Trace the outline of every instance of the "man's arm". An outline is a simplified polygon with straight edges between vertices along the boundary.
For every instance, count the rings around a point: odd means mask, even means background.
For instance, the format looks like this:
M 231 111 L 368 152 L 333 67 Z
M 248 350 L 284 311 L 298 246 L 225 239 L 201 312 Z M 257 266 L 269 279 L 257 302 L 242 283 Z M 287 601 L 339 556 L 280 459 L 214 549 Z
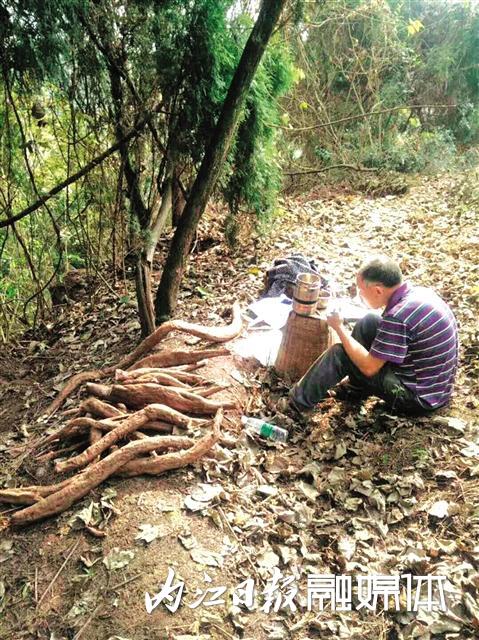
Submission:
M 378 373 L 385 363 L 385 361 L 375 357 L 370 354 L 363 345 L 353 338 L 351 334 L 344 325 L 341 317 L 337 314 L 332 314 L 327 317 L 328 325 L 336 331 L 348 356 L 365 377 L 371 377 Z

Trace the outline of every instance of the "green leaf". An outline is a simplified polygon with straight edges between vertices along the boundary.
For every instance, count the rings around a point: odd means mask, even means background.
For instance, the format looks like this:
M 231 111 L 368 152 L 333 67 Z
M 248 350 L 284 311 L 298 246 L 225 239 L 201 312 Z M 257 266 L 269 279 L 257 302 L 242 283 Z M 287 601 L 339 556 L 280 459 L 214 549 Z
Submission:
M 211 293 L 209 292 L 205 289 L 199 286 L 198 285 L 195 289 L 195 290 L 202 298 L 207 299 L 212 297 Z

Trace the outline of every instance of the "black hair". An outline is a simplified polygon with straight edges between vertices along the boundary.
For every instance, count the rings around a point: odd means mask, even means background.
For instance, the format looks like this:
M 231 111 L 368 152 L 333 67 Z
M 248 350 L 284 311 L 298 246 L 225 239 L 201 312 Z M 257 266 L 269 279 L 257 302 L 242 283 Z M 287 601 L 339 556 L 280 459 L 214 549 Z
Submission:
M 363 264 L 358 273 L 362 279 L 370 283 L 379 283 L 386 287 L 394 287 L 402 282 L 402 273 L 399 265 L 393 260 L 386 257 L 377 257 Z

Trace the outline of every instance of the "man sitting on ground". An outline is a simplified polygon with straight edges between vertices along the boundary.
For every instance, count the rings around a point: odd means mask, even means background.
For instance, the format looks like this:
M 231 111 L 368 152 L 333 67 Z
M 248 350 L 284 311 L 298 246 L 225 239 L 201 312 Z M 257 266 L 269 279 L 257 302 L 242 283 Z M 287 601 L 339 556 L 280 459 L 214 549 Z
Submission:
M 357 275 L 357 284 L 360 296 L 371 309 L 384 308 L 382 316 L 370 313 L 357 322 L 351 335 L 337 312 L 328 316 L 327 321 L 339 336 L 341 343 L 333 345 L 313 364 L 303 377 L 291 390 L 291 403 L 299 412 L 311 409 L 326 396 L 329 389 L 348 376 L 350 388 L 367 395 L 379 396 L 395 409 L 409 413 L 426 413 L 448 404 L 451 395 L 458 362 L 458 341 L 456 319 L 448 306 L 432 289 L 414 286 L 403 280 L 399 264 L 387 258 L 381 257 L 371 260 L 362 266 Z

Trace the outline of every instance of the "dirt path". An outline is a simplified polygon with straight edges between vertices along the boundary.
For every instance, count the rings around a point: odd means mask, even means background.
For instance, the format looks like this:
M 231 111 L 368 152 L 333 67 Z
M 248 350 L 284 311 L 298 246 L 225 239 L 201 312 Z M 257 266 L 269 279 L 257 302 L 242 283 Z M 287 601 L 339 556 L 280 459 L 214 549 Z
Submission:
M 111 481 L 62 516 L 24 530 L 0 533 L 0 638 L 13 639 L 154 640 L 164 638 L 345 638 L 397 640 L 412 638 L 476 638 L 479 627 L 479 463 L 479 432 L 477 392 L 478 213 L 462 175 L 421 179 L 407 194 L 372 200 L 359 195 L 321 192 L 285 203 L 269 238 L 251 239 L 234 255 L 223 246 L 217 214 L 204 223 L 179 310 L 183 318 L 215 324 L 236 294 L 243 303 L 253 300 L 261 287 L 263 269 L 276 257 L 296 250 L 324 261 L 346 291 L 361 260 L 378 250 L 400 260 L 408 279 L 433 287 L 449 301 L 460 323 L 462 366 L 452 407 L 434 420 L 410 420 L 387 413 L 373 400 L 357 406 L 328 399 L 304 430 L 298 429 L 287 447 L 252 441 L 241 434 L 236 413 L 225 424 L 225 442 L 197 467 L 154 478 Z M 138 334 L 134 310 L 108 293 L 70 308 L 34 341 L 26 338 L 19 348 L 3 354 L 0 393 L 0 480 L 7 485 L 50 479 L 50 468 L 37 468 L 27 459 L 20 470 L 8 450 L 44 428 L 36 420 L 62 380 L 72 372 L 111 362 L 132 348 Z M 358 593 L 353 592 L 351 611 L 319 612 L 317 599 L 311 612 L 307 605 L 307 575 L 348 575 L 354 587 L 360 575 L 444 576 L 448 610 L 408 612 L 402 589 L 399 611 L 383 609 L 382 597 L 375 611 L 358 607 Z M 232 357 L 216 361 L 209 373 L 212 380 L 228 380 L 237 400 L 285 424 L 288 418 L 274 413 L 276 401 L 287 389 L 268 371 Z M 155 596 L 167 579 L 169 568 L 175 571 L 174 585 L 184 583 L 181 606 L 172 614 L 161 604 L 148 614 L 144 594 Z M 232 591 L 248 578 L 254 579 L 256 599 L 250 608 L 233 605 Z M 263 596 L 275 566 L 282 572 L 282 597 L 274 591 L 269 610 Z M 84 528 L 82 519 L 107 520 L 105 538 L 95 539 Z M 209 592 L 201 605 L 193 606 L 201 593 L 216 587 L 226 587 L 223 594 Z M 289 607 L 288 593 L 297 587 L 298 593 Z M 150 543 L 136 537 L 141 533 L 155 537 Z M 215 598 L 226 602 L 207 605 L 206 600 Z M 59 415 L 49 426 L 55 427 L 62 421 Z

